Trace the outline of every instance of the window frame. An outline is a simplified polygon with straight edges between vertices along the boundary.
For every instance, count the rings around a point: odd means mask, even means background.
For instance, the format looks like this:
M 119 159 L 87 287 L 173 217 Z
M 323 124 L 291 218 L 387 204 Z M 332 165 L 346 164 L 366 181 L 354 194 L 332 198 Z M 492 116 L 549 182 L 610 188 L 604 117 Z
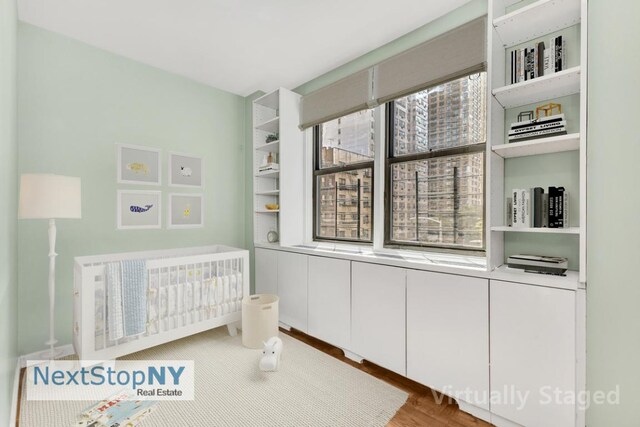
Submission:
M 359 245 L 372 246 L 374 241 L 374 210 L 373 201 L 375 198 L 375 181 L 376 177 L 374 165 L 375 161 L 373 158 L 369 161 L 361 162 L 343 166 L 336 166 L 321 168 L 321 125 L 315 125 L 313 128 L 313 172 L 312 195 L 312 235 L 313 241 L 343 243 L 357 244 Z M 319 196 L 318 187 L 319 177 L 325 175 L 329 175 L 341 172 L 347 172 L 362 169 L 371 169 L 370 206 L 371 204 L 369 223 L 371 232 L 368 240 L 355 239 L 344 237 L 338 237 L 336 228 L 336 236 L 331 238 L 318 235 L 319 219 L 319 206 L 317 197 Z M 360 227 L 356 228 L 359 232 Z
M 487 155 L 486 150 L 488 137 L 485 132 L 485 142 L 480 143 L 426 152 L 401 155 L 396 156 L 394 152 L 395 114 L 395 99 L 385 103 L 384 167 L 385 174 L 384 181 L 384 247 L 392 249 L 419 249 L 434 252 L 456 253 L 470 255 L 486 255 L 487 238 L 486 233 L 486 203 L 487 199 L 486 186 L 487 180 L 486 171 Z M 483 222 L 482 239 L 482 248 L 463 247 L 459 245 L 441 244 L 436 245 L 427 243 L 392 240 L 393 215 L 392 198 L 392 171 L 393 165 L 450 156 L 478 153 L 483 153 L 483 181 L 482 185 L 483 199 L 482 218 Z

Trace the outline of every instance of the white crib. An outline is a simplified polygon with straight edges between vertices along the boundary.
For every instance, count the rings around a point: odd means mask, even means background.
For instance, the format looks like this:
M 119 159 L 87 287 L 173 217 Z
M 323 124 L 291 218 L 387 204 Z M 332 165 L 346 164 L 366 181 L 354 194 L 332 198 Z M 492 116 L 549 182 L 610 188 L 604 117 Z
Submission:
M 109 360 L 210 329 L 226 325 L 233 336 L 241 319 L 241 299 L 249 293 L 249 253 L 245 250 L 218 245 L 205 247 L 126 253 L 79 257 L 75 258 L 74 281 L 74 310 L 73 333 L 75 349 L 81 360 Z M 107 292 L 105 268 L 107 263 L 133 259 L 145 259 L 148 276 L 146 334 L 115 340 L 109 340 L 107 316 Z

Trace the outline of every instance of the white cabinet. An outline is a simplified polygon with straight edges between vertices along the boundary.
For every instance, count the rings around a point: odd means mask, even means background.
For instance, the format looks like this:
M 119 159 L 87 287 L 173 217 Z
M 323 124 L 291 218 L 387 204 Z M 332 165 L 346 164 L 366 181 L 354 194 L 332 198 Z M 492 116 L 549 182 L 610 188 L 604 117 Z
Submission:
M 415 381 L 476 406 L 488 410 L 489 374 L 489 297 L 488 280 L 454 275 L 410 270 L 407 274 L 407 376 Z
M 507 398 L 518 393 L 530 393 L 522 408 L 518 399 L 498 399 L 490 405 L 493 413 L 506 419 L 528 427 L 553 427 L 575 426 L 576 405 L 549 400 L 557 389 L 560 393 L 561 400 L 575 396 L 576 386 L 576 317 L 575 292 L 571 291 L 496 281 L 490 281 L 490 335 L 491 357 L 491 391 Z M 500 419 L 491 420 L 497 425 L 505 425 Z
M 309 271 L 308 294 L 308 333 L 313 336 L 338 347 L 349 350 L 350 342 L 351 294 L 351 261 L 321 257 L 310 256 L 308 266 Z
M 255 248 L 255 294 L 278 294 L 277 279 L 278 251 Z
M 277 258 L 277 282 L 279 301 L 279 313 L 280 321 L 286 325 L 307 333 L 307 304 L 308 256 L 296 253 L 280 251 Z
M 405 322 L 406 270 L 398 268 L 366 263 L 352 262 L 352 325 L 351 348 L 353 352 L 372 362 L 402 375 L 406 375 L 405 353 Z

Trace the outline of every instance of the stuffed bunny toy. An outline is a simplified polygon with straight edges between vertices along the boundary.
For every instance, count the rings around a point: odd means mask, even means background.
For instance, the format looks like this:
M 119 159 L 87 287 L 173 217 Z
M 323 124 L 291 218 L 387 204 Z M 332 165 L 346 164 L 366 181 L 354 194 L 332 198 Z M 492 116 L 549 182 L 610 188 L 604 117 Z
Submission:
M 265 371 L 277 371 L 279 366 L 283 345 L 282 341 L 278 336 L 271 337 L 264 345 L 263 354 L 259 363 L 260 370 Z

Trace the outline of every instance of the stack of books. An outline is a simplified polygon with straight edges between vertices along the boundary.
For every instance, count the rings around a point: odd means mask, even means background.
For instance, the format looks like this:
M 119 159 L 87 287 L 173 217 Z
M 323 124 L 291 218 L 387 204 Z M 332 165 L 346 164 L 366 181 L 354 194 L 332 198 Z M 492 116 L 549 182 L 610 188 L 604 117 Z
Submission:
M 564 114 L 558 114 L 550 116 L 542 117 L 538 119 L 529 120 L 512 123 L 508 133 L 508 142 L 510 143 L 528 140 L 567 134 L 566 122 Z
M 514 84 L 557 72 L 566 69 L 566 40 L 560 35 L 550 39 L 549 45 L 547 48 L 544 42 L 537 43 L 532 46 L 514 50 L 510 52 L 510 83 Z
M 131 400 L 136 398 L 133 393 L 124 391 L 116 394 L 87 408 L 79 415 L 78 420 L 74 426 L 81 427 L 116 427 L 129 426 L 134 427 L 139 425 L 142 421 L 146 417 L 155 410 L 158 402 L 146 400 Z
M 563 187 L 549 187 L 546 193 L 543 188 L 539 187 L 528 189 L 513 189 L 511 193 L 511 197 L 507 198 L 506 210 L 507 225 L 516 228 L 569 228 L 569 192 Z
M 277 163 L 266 163 L 268 164 L 260 165 L 258 169 L 259 172 L 274 171 L 278 171 L 279 169 L 279 164 Z

